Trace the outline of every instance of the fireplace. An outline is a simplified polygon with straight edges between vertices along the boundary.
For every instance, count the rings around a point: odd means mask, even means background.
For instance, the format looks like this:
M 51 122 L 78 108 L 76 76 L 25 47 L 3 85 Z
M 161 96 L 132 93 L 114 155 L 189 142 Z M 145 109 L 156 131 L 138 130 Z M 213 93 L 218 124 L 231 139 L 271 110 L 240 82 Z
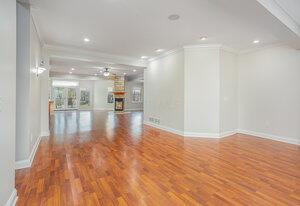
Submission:
M 124 98 L 115 98 L 115 111 L 124 111 Z
M 115 98 L 115 105 L 114 110 L 117 112 L 122 112 L 124 111 L 125 101 L 125 92 L 123 91 L 115 91 L 113 92 L 115 97 L 114 100 Z

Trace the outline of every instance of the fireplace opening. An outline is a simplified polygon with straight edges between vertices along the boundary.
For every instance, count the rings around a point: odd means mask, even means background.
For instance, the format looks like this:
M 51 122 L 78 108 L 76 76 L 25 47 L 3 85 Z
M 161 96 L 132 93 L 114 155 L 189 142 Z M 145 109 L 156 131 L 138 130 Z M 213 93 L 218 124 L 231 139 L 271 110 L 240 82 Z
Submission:
M 124 111 L 124 98 L 115 98 L 115 111 Z

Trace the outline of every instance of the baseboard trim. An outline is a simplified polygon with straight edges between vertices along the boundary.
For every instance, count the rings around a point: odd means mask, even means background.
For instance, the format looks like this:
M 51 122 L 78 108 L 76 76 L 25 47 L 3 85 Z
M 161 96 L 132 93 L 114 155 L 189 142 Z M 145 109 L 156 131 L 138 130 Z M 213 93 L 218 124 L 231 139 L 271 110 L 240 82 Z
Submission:
M 21 169 L 27 168 L 31 167 L 33 161 L 37 150 L 40 142 L 41 140 L 41 136 L 37 138 L 36 142 L 33 147 L 31 152 L 29 158 L 24 160 L 18 161 L 15 162 L 15 168 L 16 170 Z
M 125 109 L 125 111 L 143 111 L 143 109 Z
M 186 137 L 201 138 L 220 138 L 219 135 L 219 133 L 207 133 L 191 132 L 184 132 L 184 135 L 182 136 Z
M 6 206 L 15 206 L 18 198 L 17 194 L 17 190 L 14 188 L 8 200 L 5 205 Z
M 189 132 L 185 132 L 178 130 L 174 129 L 170 127 L 159 125 L 146 121 L 144 121 L 144 124 L 149 126 L 154 127 L 158 129 L 165 130 L 165 131 L 185 137 L 190 138 L 188 137 L 197 138 L 222 138 L 233 135 L 237 133 L 234 129 L 234 131 L 230 131 L 221 133 L 203 133 Z
M 110 108 L 95 108 L 92 110 L 101 111 L 114 111 L 114 109 Z
M 230 136 L 237 134 L 237 130 L 233 130 L 231 131 L 223 132 L 219 134 L 219 137 L 222 138 Z
M 42 134 L 40 135 L 41 137 L 50 136 L 50 131 L 45 131 L 40 133 Z
M 251 131 L 240 129 L 239 130 L 238 128 L 237 133 L 248 135 L 249 135 L 266 139 L 270 139 L 271 140 L 283 142 L 296 145 L 300 145 L 300 137 L 299 140 L 290 139 L 285 137 L 281 137 L 276 135 L 269 134 L 258 132 Z
M 144 124 L 155 128 L 159 129 L 175 134 L 182 136 L 184 136 L 184 132 L 176 129 L 174 129 L 170 127 L 159 125 L 146 121 L 144 121 Z

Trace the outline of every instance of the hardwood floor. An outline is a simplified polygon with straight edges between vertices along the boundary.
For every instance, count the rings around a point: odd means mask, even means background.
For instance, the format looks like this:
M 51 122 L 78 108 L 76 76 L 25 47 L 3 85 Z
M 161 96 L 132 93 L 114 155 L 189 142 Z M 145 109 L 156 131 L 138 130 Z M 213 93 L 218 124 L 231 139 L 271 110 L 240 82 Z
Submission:
M 264 205 L 300 205 L 300 150 L 298 146 L 239 134 L 221 139 L 185 138 L 147 126 L 143 126 L 143 114 L 139 112 L 116 116 L 113 112 L 89 111 L 80 112 L 58 112 L 51 118 L 51 137 L 43 138 L 38 149 L 33 165 L 30 169 L 18 170 L 16 174 L 16 183 L 19 199 L 17 205 L 33 206 L 38 205 L 82 205 L 86 206 L 105 205 L 152 205 L 156 206 L 195 205 Z

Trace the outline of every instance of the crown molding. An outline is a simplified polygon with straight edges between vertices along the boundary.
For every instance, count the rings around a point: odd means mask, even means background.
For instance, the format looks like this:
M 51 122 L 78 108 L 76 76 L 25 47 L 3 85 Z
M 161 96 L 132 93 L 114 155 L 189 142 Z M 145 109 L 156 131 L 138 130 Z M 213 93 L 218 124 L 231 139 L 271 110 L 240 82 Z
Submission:
M 196 45 L 187 45 L 183 47 L 185 50 L 188 49 L 203 48 L 209 48 L 220 49 L 222 46 L 222 44 L 200 44 Z
M 186 50 L 198 48 L 206 48 L 219 49 L 230 52 L 238 55 L 239 51 L 233 48 L 229 47 L 225 45 L 219 44 L 200 44 L 198 45 L 188 45 L 175 49 L 165 52 L 157 56 L 150 59 L 149 58 L 149 62 L 150 62 L 163 58 L 167 56 L 172 55 L 179 52 Z
M 219 49 L 233 53 L 238 54 L 239 52 L 239 50 L 233 48 L 222 44 L 202 44 L 198 45 L 192 45 L 184 46 L 184 49 L 188 49 L 201 48 L 208 48 Z
M 279 3 L 275 0 L 255 0 L 259 3 L 264 7 L 274 16 L 278 19 L 293 32 L 299 37 L 300 37 L 300 25 L 298 25 L 285 9 L 282 8 Z
M 171 55 L 175 54 L 179 52 L 183 51 L 183 48 L 178 48 L 176 49 L 170 50 L 163 53 L 155 57 L 149 59 L 148 61 L 151 62 L 165 57 Z
M 41 45 L 42 45 L 42 48 L 45 44 L 45 42 L 43 36 L 41 34 L 40 30 L 38 26 L 38 24 L 34 15 L 30 10 L 30 14 L 34 27 L 34 28 L 36 32 Z M 29 8 L 32 9 L 32 7 Z
M 45 43 L 44 48 L 48 53 L 50 58 L 53 57 L 65 59 L 70 59 L 82 61 L 98 62 L 102 62 L 106 64 L 123 64 L 131 66 L 142 67 L 147 67 L 148 63 L 147 61 L 139 59 L 140 58 L 134 58 L 126 56 L 104 53 L 96 51 L 86 50 L 74 47 L 62 46 L 52 45 L 46 44 Z
M 245 54 L 249 53 L 256 52 L 264 50 L 273 48 L 278 47 L 287 46 L 285 47 L 290 47 L 289 45 L 282 43 L 277 43 L 273 44 L 265 45 L 258 47 L 252 48 L 239 51 L 238 55 L 239 54 Z

